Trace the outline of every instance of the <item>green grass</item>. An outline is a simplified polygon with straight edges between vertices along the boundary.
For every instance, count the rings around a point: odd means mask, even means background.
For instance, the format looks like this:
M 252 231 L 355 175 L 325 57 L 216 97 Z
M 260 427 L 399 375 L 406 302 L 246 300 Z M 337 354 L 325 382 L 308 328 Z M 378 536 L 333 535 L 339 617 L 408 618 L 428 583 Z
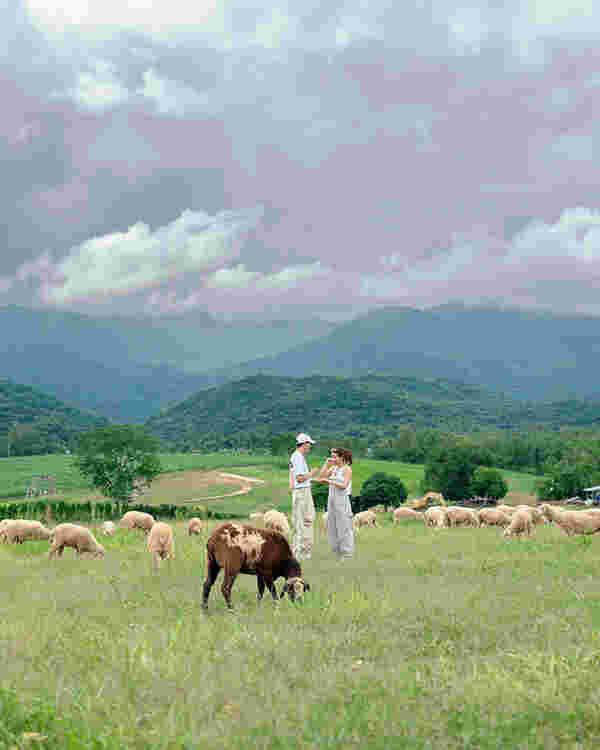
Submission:
M 600 606 L 597 595 L 600 539 L 567 537 L 554 527 L 541 527 L 532 540 L 504 540 L 496 529 L 427 530 L 419 521 L 395 527 L 385 521 L 382 528 L 360 532 L 354 559 L 340 566 L 333 560 L 324 537 L 318 534 L 314 557 L 303 569 L 313 588 L 303 604 L 255 602 L 256 582 L 252 576 L 239 576 L 233 590 L 235 614 L 226 613 L 218 582 L 211 594 L 209 615 L 199 609 L 204 565 L 203 538 L 187 538 L 182 525 L 176 525 L 176 559 L 153 574 L 142 536 L 130 531 L 105 540 L 105 560 L 76 560 L 68 550 L 63 559 L 48 563 L 45 542 L 0 547 L 1 629 L 0 748 L 39 746 L 24 739 L 24 732 L 36 732 L 46 737 L 39 747 L 150 750 L 250 748 L 277 749 L 418 748 L 423 750 L 593 748 L 600 742 L 600 707 L 596 677 L 600 660 Z

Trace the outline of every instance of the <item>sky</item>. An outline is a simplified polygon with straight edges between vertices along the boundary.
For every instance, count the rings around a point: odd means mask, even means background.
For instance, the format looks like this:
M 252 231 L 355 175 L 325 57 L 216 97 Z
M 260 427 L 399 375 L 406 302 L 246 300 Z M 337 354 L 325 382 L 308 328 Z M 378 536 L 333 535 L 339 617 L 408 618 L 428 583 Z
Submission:
M 0 303 L 85 312 L 166 315 L 207 311 L 216 316 L 345 317 L 388 304 L 424 308 L 455 301 L 600 315 L 600 4 L 587 0 L 462 1 L 312 0 L 296 3 L 273 0 L 127 0 L 0 0 L 0 161 Z

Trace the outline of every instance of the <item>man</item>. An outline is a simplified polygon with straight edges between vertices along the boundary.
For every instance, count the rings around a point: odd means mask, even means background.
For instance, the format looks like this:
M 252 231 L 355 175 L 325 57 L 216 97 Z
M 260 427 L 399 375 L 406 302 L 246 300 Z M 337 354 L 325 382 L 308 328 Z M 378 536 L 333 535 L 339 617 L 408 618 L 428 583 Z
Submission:
M 292 552 L 298 561 L 311 559 L 314 536 L 315 509 L 311 491 L 311 478 L 321 470 L 319 469 L 309 470 L 306 457 L 315 441 L 306 433 L 299 433 L 296 438 L 296 451 L 291 455 L 289 464 L 290 474 L 290 488 L 292 492 Z

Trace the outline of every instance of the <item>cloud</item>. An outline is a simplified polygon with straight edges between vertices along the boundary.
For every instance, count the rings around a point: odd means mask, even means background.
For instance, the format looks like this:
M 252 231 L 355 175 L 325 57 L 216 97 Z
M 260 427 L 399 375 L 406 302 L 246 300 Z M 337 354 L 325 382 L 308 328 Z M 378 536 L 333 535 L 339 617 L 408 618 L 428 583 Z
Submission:
M 206 115 L 215 113 L 208 96 L 200 93 L 185 84 L 159 76 L 152 68 L 143 73 L 143 86 L 136 91 L 154 104 L 159 114 L 180 117 L 191 114 L 202 114 Z
M 174 221 L 153 231 L 144 223 L 138 222 L 126 231 L 93 238 L 72 249 L 66 257 L 56 265 L 53 277 L 61 282 L 50 282 L 43 288 L 43 297 L 48 303 L 63 304 L 96 296 L 133 294 L 136 290 L 155 286 L 166 280 L 177 278 L 188 273 L 196 273 L 208 270 L 217 263 L 226 260 L 240 250 L 236 243 L 240 235 L 260 219 L 261 210 L 254 209 L 247 211 L 229 211 L 210 216 L 203 212 L 186 210 Z
M 91 72 L 87 71 L 78 73 L 75 87 L 66 93 L 81 107 L 89 111 L 102 113 L 126 102 L 130 95 L 129 91 L 117 78 L 115 66 L 105 61 L 96 61 L 94 68 Z M 60 93 L 54 95 L 61 97 Z

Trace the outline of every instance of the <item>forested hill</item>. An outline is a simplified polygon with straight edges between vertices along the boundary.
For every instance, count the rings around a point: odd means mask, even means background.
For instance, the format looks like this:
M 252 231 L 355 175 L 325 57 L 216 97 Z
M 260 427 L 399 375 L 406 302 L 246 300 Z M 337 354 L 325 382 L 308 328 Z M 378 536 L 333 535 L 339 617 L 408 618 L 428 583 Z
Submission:
M 556 315 L 547 313 L 454 305 L 445 305 L 431 310 L 391 307 L 374 311 L 343 324 L 325 337 L 292 348 L 276 356 L 261 358 L 214 373 L 213 385 L 218 385 L 234 377 L 242 378 L 257 374 L 303 377 L 319 374 L 356 377 L 368 374 L 396 374 L 418 378 L 443 378 L 471 383 L 485 389 L 501 391 L 521 400 L 542 401 L 592 398 L 600 401 L 600 321 L 599 317 Z
M 108 423 L 106 419 L 70 406 L 52 396 L 32 388 L 0 378 L 0 456 L 10 451 L 14 454 L 54 452 L 70 445 L 75 437 L 79 433 Z
M 494 427 L 510 429 L 536 424 L 554 427 L 571 424 L 586 425 L 597 423 L 600 418 L 600 403 L 586 402 L 565 402 L 541 405 L 525 404 L 477 387 L 447 380 L 389 376 L 367 376 L 359 378 L 316 376 L 305 378 L 274 377 L 259 375 L 205 390 L 147 421 L 148 428 L 159 437 L 174 444 L 200 445 L 208 436 L 225 437 L 245 432 L 261 432 L 274 433 L 307 429 L 312 433 L 365 435 L 373 428 L 388 425 L 412 424 L 423 427 L 440 427 L 462 432 L 482 427 Z

